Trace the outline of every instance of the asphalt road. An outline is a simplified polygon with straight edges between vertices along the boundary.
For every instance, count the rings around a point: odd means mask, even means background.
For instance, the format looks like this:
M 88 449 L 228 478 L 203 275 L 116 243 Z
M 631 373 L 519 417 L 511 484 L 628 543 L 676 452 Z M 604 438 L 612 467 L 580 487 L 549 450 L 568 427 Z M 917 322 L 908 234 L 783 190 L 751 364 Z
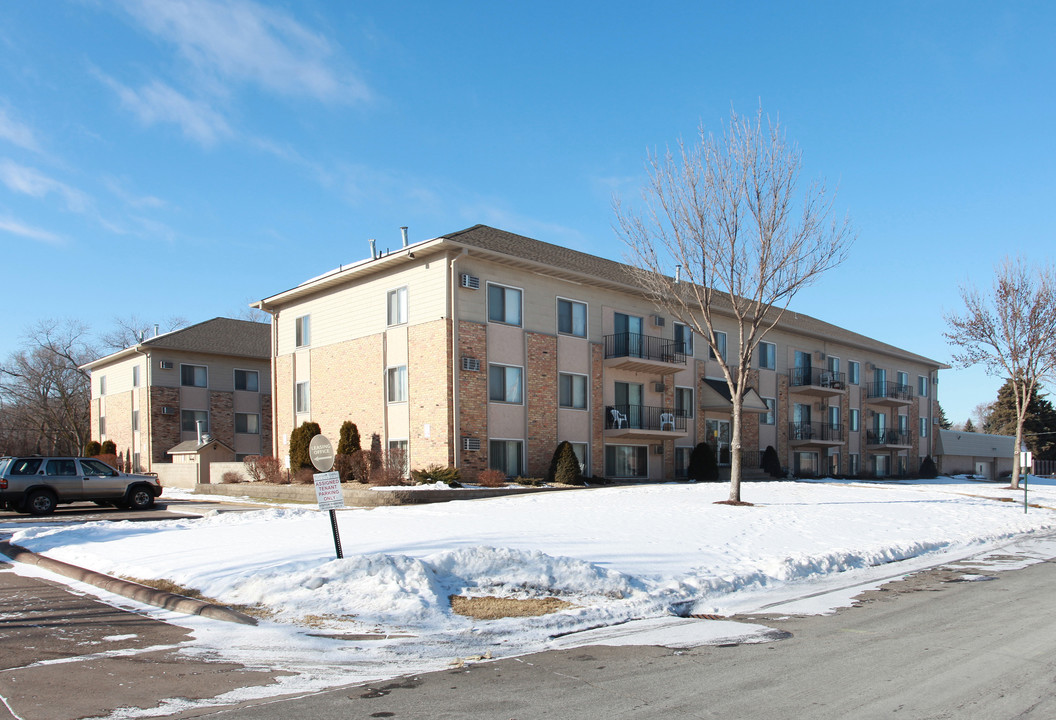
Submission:
M 936 569 L 865 595 L 860 606 L 829 616 L 771 620 L 765 624 L 790 632 L 792 638 L 770 643 L 676 651 L 652 647 L 590 647 L 516 658 L 237 709 L 196 713 L 189 716 L 255 720 L 393 718 L 402 720 L 485 719 L 489 720 L 698 718 L 757 719 L 983 718 L 989 720 L 1012 718 L 1050 720 L 1056 717 L 1056 614 L 1053 610 L 1056 562 L 1049 561 L 980 580 L 951 569 Z

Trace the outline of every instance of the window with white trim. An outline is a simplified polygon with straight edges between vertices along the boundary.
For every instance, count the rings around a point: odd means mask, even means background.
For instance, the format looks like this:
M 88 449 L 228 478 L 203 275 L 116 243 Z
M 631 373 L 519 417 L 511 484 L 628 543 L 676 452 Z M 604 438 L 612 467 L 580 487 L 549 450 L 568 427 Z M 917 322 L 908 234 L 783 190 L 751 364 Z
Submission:
M 393 367 L 387 368 L 387 399 L 389 403 L 397 403 L 406 402 L 408 398 L 408 389 L 407 366 L 402 365 Z
M 918 376 L 918 395 L 921 397 L 928 397 L 928 392 L 929 378 L 925 376 Z
M 235 432 L 242 434 L 253 434 L 255 435 L 260 433 L 260 418 L 259 414 L 247 413 L 235 413 Z
M 675 322 L 674 325 L 674 338 L 676 345 L 676 351 L 680 351 L 690 358 L 694 355 L 694 341 L 692 329 L 687 325 Z
M 106 376 L 102 374 L 99 378 L 99 392 L 100 396 L 106 395 Z
M 675 414 L 679 417 L 693 418 L 693 389 L 689 387 L 676 387 L 674 391 Z
M 508 477 L 518 477 L 523 475 L 523 440 L 489 440 L 489 468 L 503 472 Z
M 760 425 L 776 425 L 776 399 L 764 397 L 760 399 L 766 404 L 767 412 L 759 414 Z
M 295 390 L 295 412 L 299 414 L 310 412 L 310 386 L 309 381 L 296 383 Z
M 857 408 L 849 408 L 849 428 L 851 432 L 858 432 L 860 429 L 860 410 Z
M 306 315 L 295 318 L 295 347 L 307 347 L 310 343 L 310 315 Z
M 851 384 L 858 385 L 860 381 L 860 363 L 857 361 L 848 361 L 848 382 Z
M 132 383 L 133 387 L 140 387 L 140 366 L 137 365 L 132 367 Z
M 488 283 L 488 321 L 518 326 L 522 326 L 522 293 L 519 289 Z
M 236 369 L 234 372 L 234 384 L 235 390 L 242 391 L 256 392 L 259 391 L 259 376 L 257 371 Z
M 140 430 L 139 423 L 139 410 L 132 410 L 132 417 L 131 419 L 133 432 L 137 432 Z
M 921 438 L 926 438 L 928 433 L 928 418 L 922 416 L 919 420 L 919 434 Z
M 761 341 L 758 346 L 758 358 L 759 368 L 772 370 L 776 369 L 776 344 L 764 341 Z
M 492 363 L 489 367 L 489 400 L 493 402 L 520 404 L 523 400 L 523 368 L 515 366 L 496 365 Z
M 558 298 L 557 305 L 558 333 L 563 334 L 580 337 L 587 337 L 587 304 L 580 302 L 566 299 Z
M 201 423 L 201 433 L 209 432 L 209 415 L 208 411 L 202 410 L 187 410 L 181 410 L 181 431 L 193 433 L 199 431 L 199 423 Z
M 718 349 L 719 355 L 722 359 L 726 359 L 727 333 L 720 331 L 714 331 L 714 337 L 715 345 Z M 715 359 L 716 357 L 715 350 L 709 347 L 709 357 Z
M 588 383 L 588 377 L 584 375 L 565 373 L 559 373 L 559 406 L 563 408 L 580 409 L 587 409 Z
M 388 292 L 387 299 L 387 324 L 391 326 L 403 324 L 407 323 L 407 287 L 402 287 Z
M 648 447 L 635 445 L 605 445 L 605 476 L 612 478 L 648 478 Z
M 202 366 L 185 364 L 181 364 L 181 385 L 187 387 L 197 387 L 204 388 L 208 386 L 208 372 L 206 366 Z

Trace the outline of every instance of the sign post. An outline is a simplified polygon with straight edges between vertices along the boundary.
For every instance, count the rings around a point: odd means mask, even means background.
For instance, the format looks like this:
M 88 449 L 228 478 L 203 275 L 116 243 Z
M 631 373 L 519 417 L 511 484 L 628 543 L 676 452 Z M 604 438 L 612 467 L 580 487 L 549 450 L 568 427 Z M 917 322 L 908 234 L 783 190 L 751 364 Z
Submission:
M 313 475 L 319 510 L 328 510 L 332 530 L 337 558 L 343 558 L 343 554 L 335 510 L 344 506 L 343 494 L 340 485 L 340 473 L 332 471 L 335 456 L 333 448 L 329 440 L 321 434 L 313 437 L 309 446 L 309 455 L 312 463 L 319 472 Z

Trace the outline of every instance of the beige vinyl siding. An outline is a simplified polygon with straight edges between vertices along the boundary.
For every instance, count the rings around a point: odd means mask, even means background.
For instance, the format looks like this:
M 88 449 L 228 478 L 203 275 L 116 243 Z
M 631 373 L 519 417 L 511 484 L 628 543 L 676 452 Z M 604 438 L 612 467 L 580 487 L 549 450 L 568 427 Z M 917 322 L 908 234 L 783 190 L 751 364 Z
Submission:
M 291 303 L 282 307 L 278 319 L 278 356 L 295 352 L 295 319 L 305 315 L 310 315 L 310 348 L 321 347 L 383 332 L 387 329 L 387 297 L 389 291 L 405 285 L 408 289 L 408 326 L 431 321 L 447 316 L 447 264 L 436 258 L 368 279 L 358 284 L 324 291 L 308 299 Z

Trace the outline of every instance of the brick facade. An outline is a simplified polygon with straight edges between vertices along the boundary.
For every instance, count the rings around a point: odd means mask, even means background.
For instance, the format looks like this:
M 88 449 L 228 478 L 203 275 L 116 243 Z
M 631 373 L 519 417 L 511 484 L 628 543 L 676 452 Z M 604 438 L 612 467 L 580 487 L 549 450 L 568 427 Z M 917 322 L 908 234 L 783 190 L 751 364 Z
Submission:
M 487 327 L 483 324 L 460 320 L 459 327 L 459 427 L 460 436 L 454 439 L 460 459 L 460 466 L 465 477 L 472 478 L 480 471 L 488 468 L 488 432 L 487 409 L 488 388 L 487 373 L 488 362 L 487 353 Z M 473 358 L 479 361 L 479 371 L 462 369 L 462 358 Z M 480 450 L 463 450 L 463 438 L 474 438 L 480 442 Z
M 604 347 L 600 344 L 591 344 L 591 378 L 590 376 L 592 419 L 591 426 L 592 430 L 591 439 L 591 474 L 599 477 L 604 475 L 604 436 L 603 431 L 605 424 L 604 388 L 603 377 Z
M 149 454 L 151 463 L 169 463 L 171 459 L 167 452 L 182 441 L 180 421 L 180 389 L 172 387 L 152 386 L 150 390 L 150 447 Z M 173 414 L 165 414 L 163 410 L 166 406 L 173 409 Z
M 556 409 L 558 399 L 557 358 L 557 338 L 552 335 L 526 332 L 526 365 L 525 400 L 527 404 L 526 471 L 529 476 L 543 477 L 547 472 L 558 441 Z
M 225 444 L 231 448 L 235 448 L 234 435 L 234 396 L 233 392 L 209 391 L 209 434 L 215 439 Z

